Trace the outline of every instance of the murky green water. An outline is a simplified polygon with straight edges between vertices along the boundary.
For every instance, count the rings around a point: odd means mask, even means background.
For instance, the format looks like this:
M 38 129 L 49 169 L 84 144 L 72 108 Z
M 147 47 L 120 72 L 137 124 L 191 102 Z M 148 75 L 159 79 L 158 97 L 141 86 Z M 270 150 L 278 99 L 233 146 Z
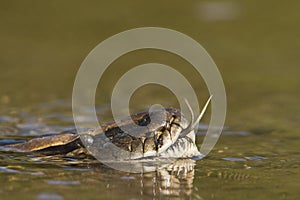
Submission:
M 228 101 L 227 118 L 223 134 L 212 152 L 204 160 L 194 161 L 180 160 L 172 166 L 158 169 L 153 173 L 133 174 L 116 171 L 95 162 L 42 157 L 19 153 L 0 151 L 0 199 L 7 199 L 158 199 L 299 199 L 300 174 L 299 137 L 300 108 L 299 75 L 300 23 L 299 2 L 295 1 L 254 1 L 191 1 L 184 3 L 180 1 L 148 2 L 136 1 L 103 3 L 92 1 L 88 2 L 76 1 L 48 1 L 0 2 L 0 143 L 4 144 L 13 140 L 24 140 L 40 134 L 63 131 L 73 128 L 71 104 L 72 87 L 76 73 L 81 63 L 90 50 L 106 38 L 119 32 L 133 27 L 154 26 L 171 28 L 189 35 L 203 45 L 217 64 L 224 80 Z M 153 50 L 146 50 L 124 55 L 113 63 L 100 81 L 96 99 L 100 119 L 107 121 L 111 120 L 111 114 L 108 106 L 112 88 L 121 75 L 133 66 L 149 62 L 158 62 L 172 66 L 186 76 L 197 91 L 200 102 L 204 102 L 208 94 L 205 84 L 188 63 L 172 54 Z M 164 88 L 145 86 L 136 91 L 130 103 L 131 112 L 136 112 L 147 108 L 154 103 L 161 103 L 167 106 L 179 106 L 175 96 Z M 204 128 L 209 123 L 209 111 L 203 121 Z M 198 141 L 200 146 L 203 135 L 199 134 Z

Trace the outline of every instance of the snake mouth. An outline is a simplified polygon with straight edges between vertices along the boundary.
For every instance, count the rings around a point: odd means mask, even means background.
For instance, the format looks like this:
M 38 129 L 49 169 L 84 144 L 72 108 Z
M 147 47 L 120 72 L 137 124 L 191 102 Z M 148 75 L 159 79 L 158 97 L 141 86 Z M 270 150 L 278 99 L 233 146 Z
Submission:
M 176 142 L 168 147 L 167 149 L 159 154 L 159 157 L 164 158 L 193 158 L 201 156 L 201 154 L 198 150 L 197 146 L 195 142 L 192 137 L 187 136 L 182 137 L 178 138 Z

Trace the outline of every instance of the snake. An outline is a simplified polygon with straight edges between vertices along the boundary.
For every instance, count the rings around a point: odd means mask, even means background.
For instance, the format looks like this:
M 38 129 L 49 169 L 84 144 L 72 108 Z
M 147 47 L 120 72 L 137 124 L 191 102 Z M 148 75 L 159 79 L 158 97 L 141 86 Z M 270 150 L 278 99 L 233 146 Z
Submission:
M 22 152 L 37 153 L 43 155 L 63 155 L 76 158 L 85 157 L 89 157 L 93 158 L 97 151 L 109 159 L 113 158 L 124 159 L 139 159 L 156 157 L 157 158 L 189 158 L 202 156 L 197 147 L 196 140 L 195 128 L 199 123 L 205 112 L 211 99 L 211 95 L 199 115 L 195 120 L 193 111 L 187 100 L 186 102 L 191 114 L 191 121 L 189 122 L 178 108 L 166 108 L 150 112 L 148 111 L 141 112 L 119 120 L 102 125 L 98 128 L 80 132 L 74 130 L 61 132 L 61 133 L 40 136 L 21 143 L 8 144 L 4 147 L 10 150 Z M 111 146 L 118 150 L 111 152 Z M 143 128 L 136 130 L 136 126 Z M 121 153 L 125 151 L 126 155 Z

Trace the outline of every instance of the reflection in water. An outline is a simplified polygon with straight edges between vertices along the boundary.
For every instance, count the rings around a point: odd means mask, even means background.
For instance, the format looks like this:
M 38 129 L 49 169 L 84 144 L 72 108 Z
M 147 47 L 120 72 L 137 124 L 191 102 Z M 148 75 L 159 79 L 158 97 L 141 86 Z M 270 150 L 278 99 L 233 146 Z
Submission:
M 76 159 L 70 162 L 74 164 L 67 164 L 63 167 L 66 172 L 70 170 L 74 172 L 83 172 L 88 169 L 91 171 L 85 171 L 89 175 L 81 177 L 81 183 L 84 181 L 89 185 L 96 185 L 100 183 L 105 183 L 107 189 L 108 187 L 115 196 L 129 195 L 135 198 L 151 197 L 153 199 L 160 199 L 164 197 L 172 197 L 172 199 L 202 199 L 193 192 L 193 183 L 195 171 L 194 168 L 195 164 L 195 160 L 189 159 L 177 159 L 172 164 L 168 164 L 157 166 L 156 170 L 151 172 L 144 172 L 139 174 L 135 173 L 134 174 L 113 169 L 96 161 L 89 161 L 86 163 L 77 163 Z M 54 183 L 67 182 L 65 181 L 57 181 Z M 87 180 L 83 180 L 82 181 L 86 176 Z M 54 161 L 58 163 L 58 160 Z M 72 180 L 73 182 L 77 180 Z M 49 163 L 48 159 L 47 163 Z M 51 183 L 53 183 L 52 179 Z
M 153 172 L 131 173 L 115 170 L 95 160 L 88 159 L 84 160 L 80 160 L 58 156 L 42 156 L 25 154 L 16 152 L 1 151 L 2 158 L 0 164 L 0 172 L 5 176 L 15 179 L 19 179 L 21 185 L 25 184 L 17 177 L 22 177 L 26 178 L 28 176 L 43 177 L 43 183 L 39 185 L 40 189 L 38 194 L 36 194 L 39 200 L 49 188 L 70 187 L 76 190 L 74 187 L 79 187 L 88 186 L 88 190 L 100 195 L 109 194 L 113 197 L 125 196 L 131 199 L 142 199 L 146 198 L 157 199 L 167 198 L 178 199 L 202 199 L 194 193 L 193 188 L 195 160 L 189 159 L 180 159 L 176 160 L 171 164 L 158 164 Z M 30 182 L 25 181 L 27 185 L 35 185 L 38 183 L 32 178 Z M 31 166 L 29 167 L 22 167 L 24 166 Z
M 169 166 L 164 166 L 158 169 L 152 173 L 146 173 L 141 175 L 141 185 L 140 189 L 141 194 L 143 194 L 147 196 L 151 196 L 155 199 L 164 196 L 181 197 L 179 198 L 191 196 L 192 192 L 194 175 L 194 160 L 185 159 L 183 160 L 178 160 L 173 163 L 168 165 Z
M 168 164 L 157 166 L 156 170 L 151 172 L 144 172 L 139 174 L 135 173 L 134 174 L 115 170 L 95 160 L 94 162 L 90 160 L 85 163 L 81 163 L 75 160 L 65 163 L 64 169 L 65 171 L 82 172 L 87 172 L 86 180 L 88 185 L 96 185 L 100 183 L 105 183 L 107 189 L 108 187 L 115 196 L 124 195 L 131 195 L 135 198 L 151 197 L 153 199 L 160 199 L 164 197 L 172 197 L 172 199 L 202 199 L 202 198 L 193 193 L 193 183 L 195 171 L 194 168 L 195 164 L 195 160 L 189 159 L 177 159 L 172 164 Z M 55 181 L 55 183 L 62 183 L 69 182 L 71 181 Z M 56 161 L 52 156 L 52 161 L 56 162 L 61 162 L 56 157 Z M 35 161 L 41 162 L 43 159 L 35 159 Z M 52 162 L 47 159 L 47 163 Z M 85 176 L 79 178 L 84 179 Z M 49 182 L 53 183 L 53 179 Z M 79 181 L 82 183 L 84 180 Z M 76 180 L 72 180 L 73 183 Z

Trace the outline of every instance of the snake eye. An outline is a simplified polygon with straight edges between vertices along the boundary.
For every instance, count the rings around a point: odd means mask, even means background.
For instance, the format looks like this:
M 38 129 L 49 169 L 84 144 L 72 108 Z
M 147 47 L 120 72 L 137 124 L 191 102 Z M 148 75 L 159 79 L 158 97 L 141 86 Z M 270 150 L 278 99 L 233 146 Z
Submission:
M 151 121 L 148 113 L 146 116 L 141 119 L 137 121 L 137 125 L 141 126 L 145 126 L 149 125 Z

